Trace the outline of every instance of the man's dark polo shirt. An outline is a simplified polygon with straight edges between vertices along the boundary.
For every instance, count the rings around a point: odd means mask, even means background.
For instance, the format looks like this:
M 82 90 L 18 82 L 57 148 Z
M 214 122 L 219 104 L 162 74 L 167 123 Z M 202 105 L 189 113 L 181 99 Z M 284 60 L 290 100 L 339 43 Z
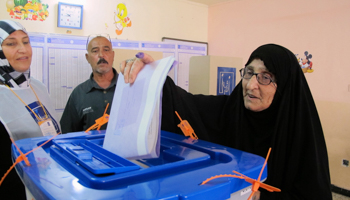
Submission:
M 93 79 L 93 75 L 91 72 L 90 78 L 84 82 L 80 84 L 74 89 L 69 98 L 62 116 L 60 121 L 62 133 L 82 131 L 86 130 L 95 123 L 95 120 L 103 116 L 106 107 L 109 102 L 109 105 L 106 113 L 109 114 L 110 112 L 112 102 L 118 77 L 118 74 L 113 67 L 114 77 L 109 87 L 105 89 L 101 88 Z M 105 130 L 107 126 L 107 123 L 100 128 L 100 130 Z

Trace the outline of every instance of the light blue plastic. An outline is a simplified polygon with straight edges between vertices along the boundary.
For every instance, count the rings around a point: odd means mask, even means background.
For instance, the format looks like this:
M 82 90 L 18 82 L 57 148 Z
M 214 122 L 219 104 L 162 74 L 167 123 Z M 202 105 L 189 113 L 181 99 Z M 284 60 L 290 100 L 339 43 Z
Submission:
M 144 199 L 228 199 L 230 195 L 251 185 L 243 180 L 236 178 L 221 178 L 213 180 L 204 185 L 199 184 L 206 179 L 219 174 L 232 174 L 233 169 L 254 179 L 258 177 L 264 162 L 264 158 L 249 153 L 200 140 L 195 141 L 184 136 L 168 132 L 162 131 L 161 136 L 161 152 L 159 158 L 130 161 L 120 157 L 102 148 L 104 136 L 104 131 L 90 131 L 91 135 L 81 132 L 71 133 L 57 136 L 54 140 L 28 155 L 31 166 L 27 167 L 24 162 L 19 163 L 16 167 L 26 186 L 37 200 L 42 199 Z M 50 137 L 40 137 L 15 141 L 24 154 L 46 141 Z M 12 146 L 13 158 L 17 158 L 19 154 L 14 146 Z M 266 167 L 261 180 L 267 178 Z

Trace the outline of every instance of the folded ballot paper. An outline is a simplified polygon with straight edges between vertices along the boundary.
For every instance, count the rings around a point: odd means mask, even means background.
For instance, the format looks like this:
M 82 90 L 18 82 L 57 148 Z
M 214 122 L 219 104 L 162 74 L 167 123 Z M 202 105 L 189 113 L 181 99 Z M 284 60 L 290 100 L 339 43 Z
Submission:
M 171 56 L 154 62 L 145 66 L 139 73 L 134 83 L 132 84 L 126 84 L 124 81 L 124 77 L 120 72 L 118 79 L 117 85 L 114 96 L 104 141 L 103 146 L 106 149 L 124 158 L 131 159 L 136 159 L 155 158 L 159 156 L 160 148 L 161 107 L 161 98 L 163 86 L 167 76 L 175 60 L 174 57 Z

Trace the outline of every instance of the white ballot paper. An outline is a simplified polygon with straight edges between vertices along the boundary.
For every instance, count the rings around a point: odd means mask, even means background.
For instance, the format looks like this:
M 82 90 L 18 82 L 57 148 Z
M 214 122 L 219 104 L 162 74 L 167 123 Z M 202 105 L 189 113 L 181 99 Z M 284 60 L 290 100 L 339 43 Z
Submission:
M 124 76 L 120 73 L 118 78 L 117 85 L 114 95 L 108 124 L 103 145 L 104 148 L 124 158 L 131 159 L 136 159 L 155 158 L 159 156 L 160 148 L 161 109 L 161 98 L 163 86 L 167 76 L 175 60 L 174 57 L 171 56 L 154 62 L 145 66 L 139 73 L 134 83 L 132 84 L 126 84 L 124 81 Z

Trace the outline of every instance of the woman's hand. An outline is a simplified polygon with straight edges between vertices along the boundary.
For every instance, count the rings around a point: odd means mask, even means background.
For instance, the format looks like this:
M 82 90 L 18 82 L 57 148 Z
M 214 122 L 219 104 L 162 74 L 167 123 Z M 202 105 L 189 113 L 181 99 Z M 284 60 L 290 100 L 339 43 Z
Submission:
M 141 52 L 140 52 L 138 53 L 137 53 L 135 58 L 130 59 L 123 61 L 122 62 L 120 65 L 120 70 L 123 75 L 124 75 L 124 79 L 125 83 L 133 83 L 136 79 L 137 76 L 140 71 L 145 65 L 150 63 L 154 61 L 154 59 L 149 55 L 145 53 Z

